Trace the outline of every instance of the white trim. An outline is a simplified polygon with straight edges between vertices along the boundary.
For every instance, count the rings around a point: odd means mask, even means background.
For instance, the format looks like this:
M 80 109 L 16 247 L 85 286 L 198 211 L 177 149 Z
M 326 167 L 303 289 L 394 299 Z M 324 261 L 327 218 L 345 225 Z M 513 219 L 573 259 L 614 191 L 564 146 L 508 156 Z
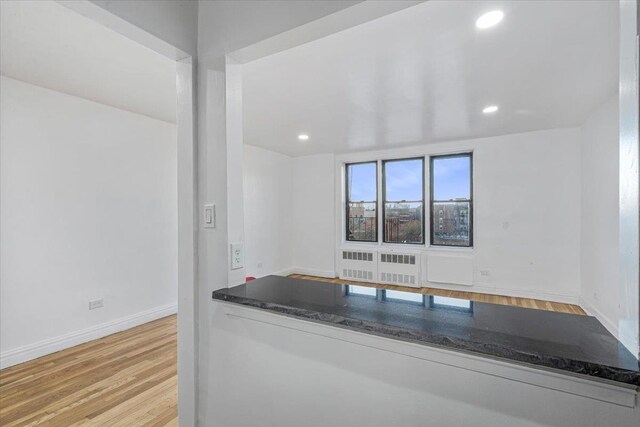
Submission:
M 571 295 L 553 294 L 528 290 L 521 290 L 475 285 L 468 286 L 464 285 L 452 285 L 440 283 L 432 283 L 423 281 L 422 287 L 469 292 L 474 292 L 493 295 L 522 298 L 537 299 L 553 302 L 577 305 L 579 304 L 579 297 Z
M 315 276 L 320 277 L 333 279 L 337 277 L 335 271 L 324 270 L 320 270 L 298 267 L 293 267 L 291 274 L 298 274 Z
M 347 342 L 357 345 L 373 348 L 458 368 L 550 389 L 631 408 L 635 407 L 637 388 L 633 386 L 556 370 L 486 357 L 410 342 L 367 334 L 338 327 L 294 318 L 221 301 L 214 301 L 221 305 L 226 316 L 254 321 Z
M 151 309 L 140 313 L 123 317 L 98 325 L 44 340 L 14 349 L 6 351 L 0 354 L 0 369 L 2 369 L 75 346 L 122 331 L 177 313 L 177 304 L 170 304 Z
M 268 275 L 287 276 L 291 274 L 296 274 L 296 272 L 294 268 L 287 268 L 278 271 L 260 276 L 261 277 Z
M 580 296 L 579 304 L 585 311 L 589 315 L 594 317 L 613 335 L 618 339 L 618 328 L 615 322 L 614 322 L 600 310 L 591 302 Z
M 298 274 L 305 275 L 314 276 L 333 279 L 337 277 L 337 275 L 334 271 L 310 269 L 301 267 L 293 267 L 285 269 L 272 273 L 272 274 L 282 276 L 287 276 L 293 274 Z

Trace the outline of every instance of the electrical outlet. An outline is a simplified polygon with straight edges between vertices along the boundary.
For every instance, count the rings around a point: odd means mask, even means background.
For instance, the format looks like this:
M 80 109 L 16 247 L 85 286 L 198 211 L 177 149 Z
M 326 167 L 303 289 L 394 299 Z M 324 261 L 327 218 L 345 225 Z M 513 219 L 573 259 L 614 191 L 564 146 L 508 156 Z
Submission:
M 89 310 L 93 310 L 95 309 L 102 308 L 103 306 L 103 299 L 96 299 L 98 300 L 93 300 L 89 301 Z
M 257 268 L 259 269 L 263 268 L 263 264 L 264 263 L 260 262 L 257 264 Z
M 244 252 L 242 243 L 231 243 L 231 270 L 239 269 L 244 267 Z
M 486 276 L 486 277 L 490 276 L 490 271 L 488 270 L 480 270 L 480 275 L 482 276 Z

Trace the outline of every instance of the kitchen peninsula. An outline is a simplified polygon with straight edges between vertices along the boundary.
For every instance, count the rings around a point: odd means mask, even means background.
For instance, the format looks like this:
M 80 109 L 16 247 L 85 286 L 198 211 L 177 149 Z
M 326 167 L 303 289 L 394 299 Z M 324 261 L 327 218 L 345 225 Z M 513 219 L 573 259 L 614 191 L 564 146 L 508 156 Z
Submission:
M 626 423 L 640 419 L 636 399 L 640 376 L 638 361 L 593 317 L 545 311 L 368 287 L 325 283 L 275 276 L 268 276 L 245 284 L 212 292 L 216 307 L 213 328 L 221 335 L 220 348 L 214 355 L 214 370 L 219 369 L 219 399 L 239 392 L 251 404 L 243 416 L 249 426 L 258 419 L 258 407 L 268 411 L 269 403 L 285 398 L 289 403 L 279 405 L 274 419 L 289 425 L 318 410 L 301 404 L 300 395 L 318 395 L 318 403 L 329 404 L 333 415 L 314 416 L 312 424 L 324 419 L 327 425 L 356 425 L 355 414 L 349 410 L 365 411 L 367 422 L 359 425 L 420 425 L 419 419 L 449 419 L 446 424 L 436 422 L 432 425 L 464 425 L 464 420 L 473 417 L 475 425 L 510 422 L 514 425 L 546 425 L 566 413 L 571 425 L 635 425 Z M 222 418 L 236 405 L 237 399 L 231 399 L 217 412 Z M 388 393 L 373 392 L 370 385 L 381 381 L 387 384 Z M 456 402 L 456 412 L 444 411 L 442 396 L 448 397 L 446 405 Z M 528 405 L 514 399 L 523 392 L 529 396 Z M 247 374 L 253 377 L 253 387 L 249 385 Z

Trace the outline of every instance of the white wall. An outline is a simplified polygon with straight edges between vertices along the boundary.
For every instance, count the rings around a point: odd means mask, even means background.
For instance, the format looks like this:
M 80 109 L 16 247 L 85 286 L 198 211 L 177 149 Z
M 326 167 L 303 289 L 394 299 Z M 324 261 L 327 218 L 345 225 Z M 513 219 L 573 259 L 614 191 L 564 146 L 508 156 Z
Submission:
M 245 269 L 247 275 L 257 277 L 280 272 L 292 267 L 293 208 L 295 207 L 292 200 L 292 159 L 288 156 L 245 144 L 243 150 L 244 225 L 245 247 Z
M 473 287 L 427 282 L 423 273 L 423 285 L 578 303 L 580 294 L 581 180 L 580 128 L 571 128 L 534 132 L 400 149 L 339 155 L 327 154 L 289 158 L 293 168 L 293 194 L 291 199 L 293 215 L 292 254 L 291 262 L 266 270 L 264 275 L 290 266 L 294 272 L 323 276 L 335 277 L 337 249 L 344 245 L 363 246 L 367 244 L 344 243 L 341 167 L 346 162 L 427 155 L 472 150 L 474 155 L 474 248 L 436 248 L 396 245 L 384 245 L 409 250 L 420 249 L 423 253 L 422 272 L 427 270 L 426 254 L 468 257 L 473 262 Z M 245 207 L 257 191 L 261 191 L 270 202 L 260 199 L 252 211 L 268 205 L 274 214 L 245 212 L 247 256 L 247 267 L 253 269 L 259 258 L 280 257 L 285 252 L 279 239 L 273 249 L 266 239 L 272 238 L 272 232 L 258 230 L 280 230 L 279 216 L 285 215 L 283 206 L 274 206 L 274 200 L 282 200 L 281 192 L 290 190 L 281 173 L 273 170 L 274 158 L 287 157 L 267 150 L 252 147 L 244 152 L 252 154 L 245 161 L 245 182 L 260 190 L 245 190 Z M 247 168 L 255 169 L 264 185 L 258 188 L 254 182 L 258 177 L 247 177 Z M 428 171 L 426 171 L 426 200 L 428 200 Z M 281 189 L 274 188 L 279 181 Z
M 560 129 L 483 139 L 469 142 L 474 149 L 474 286 L 509 295 L 541 298 L 575 303 L 579 294 L 580 277 L 580 150 L 577 129 Z M 488 270 L 490 275 L 482 276 L 479 270 Z
M 245 263 L 246 275 L 259 277 L 270 274 L 288 274 L 293 272 L 320 276 L 335 277 L 335 256 L 333 240 L 335 221 L 333 166 L 335 161 L 332 154 L 307 156 L 294 158 L 269 150 L 245 144 L 243 151 Z
M 1 307 L 1 348 L 3 363 L 11 363 L 50 352 L 175 311 L 177 287 L 176 180 L 176 126 L 171 124 L 2 77 L 1 81 L 1 251 L 2 261 L 0 295 Z M 88 311 L 88 301 L 104 298 L 104 308 Z
M 335 234 L 335 187 L 333 170 L 335 162 L 335 158 L 333 154 L 316 155 L 293 158 L 293 217 L 294 237 L 292 244 L 294 257 L 293 264 L 294 270 L 299 273 L 330 277 L 335 277 L 335 266 L 334 243 L 330 237 Z
M 424 286 L 445 287 L 517 296 L 535 297 L 570 302 L 578 302 L 580 279 L 580 163 L 579 128 L 551 130 L 392 150 L 336 155 L 334 165 L 330 161 L 320 162 L 315 156 L 294 158 L 294 213 L 311 202 L 319 209 L 323 206 L 335 206 L 333 215 L 323 211 L 318 212 L 325 222 L 322 229 L 315 230 L 299 242 L 295 242 L 294 256 L 305 256 L 302 261 L 293 262 L 295 267 L 323 271 L 336 266 L 327 260 L 328 252 L 335 258 L 336 249 L 343 245 L 342 181 L 339 177 L 342 163 L 474 150 L 474 249 L 448 249 L 422 247 L 424 253 L 468 256 L 474 260 L 473 287 L 424 283 Z M 302 224 L 303 215 L 294 215 L 296 237 L 303 235 L 301 230 L 310 228 Z M 335 182 L 333 191 L 319 191 L 317 185 Z M 310 185 L 300 179 L 304 176 L 316 186 L 306 194 L 303 185 Z M 489 276 L 481 275 L 480 270 L 489 270 Z M 426 196 L 428 201 L 428 174 L 427 170 Z M 411 245 L 410 250 L 419 249 Z
M 333 169 L 335 160 L 332 154 L 306 156 L 293 158 L 273 151 L 245 144 L 243 152 L 245 261 L 246 275 L 259 277 L 270 274 L 300 273 L 335 278 L 335 249 L 333 239 L 335 223 L 334 216 L 335 209 Z
M 620 111 L 619 122 L 620 129 L 619 136 L 620 153 L 619 158 L 619 196 L 620 208 L 619 215 L 620 233 L 619 240 L 620 262 L 620 280 L 619 284 L 622 314 L 619 324 L 619 338 L 625 347 L 640 358 L 640 262 L 640 219 L 638 214 L 640 206 L 640 70 L 638 66 L 640 53 L 638 48 L 639 20 L 640 9 L 637 1 L 620 1 L 620 52 L 619 107 Z
M 620 308 L 619 277 L 619 219 L 618 215 L 619 203 L 619 157 L 618 97 L 615 96 L 590 114 L 581 128 L 580 141 L 582 152 L 582 183 L 581 194 L 582 198 L 581 259 L 581 304 L 601 321 L 614 335 L 618 335 L 618 321 L 621 315 Z

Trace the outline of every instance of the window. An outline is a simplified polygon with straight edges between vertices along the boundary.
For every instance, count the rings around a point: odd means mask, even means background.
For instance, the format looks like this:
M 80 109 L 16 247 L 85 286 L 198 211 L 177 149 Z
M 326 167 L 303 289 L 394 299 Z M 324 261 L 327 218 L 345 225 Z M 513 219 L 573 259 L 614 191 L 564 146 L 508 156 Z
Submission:
M 473 301 L 461 299 L 438 296 L 431 295 L 433 296 L 429 296 L 429 307 L 433 309 L 440 309 L 456 311 L 469 313 L 473 313 Z
M 362 163 L 347 164 L 345 176 L 346 186 L 346 241 L 377 242 L 377 162 L 368 162 Z
M 473 246 L 472 221 L 473 206 L 472 201 L 472 153 L 431 157 L 430 169 L 431 195 L 431 245 L 446 246 L 456 246 L 469 247 Z
M 384 242 L 390 243 L 424 244 L 424 157 L 414 159 L 392 160 L 383 162 L 383 205 Z
M 416 304 L 421 305 L 425 305 L 425 299 L 423 294 L 419 293 L 406 292 L 386 289 L 388 290 L 382 290 L 383 294 L 383 301 L 404 302 Z
M 360 296 L 372 297 L 377 298 L 377 289 L 373 287 L 360 286 L 356 285 L 346 285 L 345 289 L 346 291 L 346 295 L 351 296 L 355 295 Z

